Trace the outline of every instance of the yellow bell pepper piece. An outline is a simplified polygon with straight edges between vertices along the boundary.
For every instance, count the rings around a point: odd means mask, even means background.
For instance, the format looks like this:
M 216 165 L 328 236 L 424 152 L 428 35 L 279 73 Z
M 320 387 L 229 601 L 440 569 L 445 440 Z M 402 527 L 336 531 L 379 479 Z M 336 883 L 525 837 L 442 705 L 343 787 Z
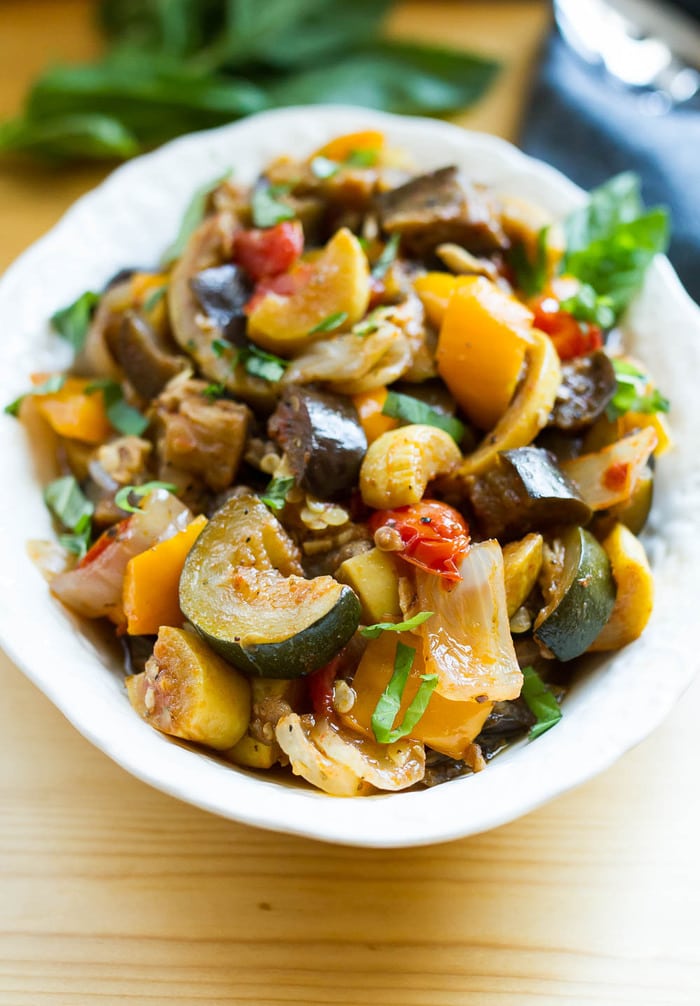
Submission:
M 103 395 L 99 389 L 89 393 L 85 390 L 93 382 L 89 379 L 67 377 L 59 391 L 32 396 L 38 412 L 58 435 L 88 444 L 99 444 L 106 440 L 113 431 L 106 414 Z M 48 376 L 44 374 L 36 374 L 31 376 L 34 384 L 44 383 Z
M 647 624 L 653 607 L 654 585 L 653 576 L 642 544 L 624 524 L 618 523 L 602 543 L 610 561 L 613 575 L 617 588 L 616 600 L 610 618 L 589 649 L 594 652 L 618 649 L 638 638 Z
M 531 336 L 533 316 L 529 309 L 484 277 L 461 277 L 449 300 L 440 330 L 436 356 L 438 371 L 458 403 L 472 422 L 482 430 L 491 430 L 506 411 L 511 400 L 523 366 L 526 350 L 532 342 Z
M 167 299 L 165 295 L 155 298 L 154 304 L 151 299 L 161 290 L 167 288 L 170 276 L 166 273 L 143 273 L 137 272 L 131 278 L 131 293 L 135 307 L 142 308 L 149 323 L 158 331 L 162 332 L 167 324 Z
M 131 635 L 142 635 L 157 634 L 161 626 L 180 627 L 184 620 L 180 610 L 178 594 L 180 577 L 187 554 L 207 522 L 206 516 L 199 515 L 183 530 L 132 558 L 127 564 L 123 588 L 123 606 L 127 621 L 127 632 Z
M 458 285 L 460 278 L 450 273 L 440 272 L 429 272 L 417 278 L 414 282 L 414 288 L 422 302 L 429 323 L 438 330 L 442 324 L 450 297 Z
M 639 429 L 650 427 L 654 430 L 657 436 L 657 443 L 653 452 L 655 457 L 661 456 L 674 446 L 670 425 L 664 413 L 645 413 L 627 412 L 617 420 L 620 438 Z
M 455 701 L 433 692 L 425 712 L 411 732 L 410 736 L 451 757 L 461 760 L 469 746 L 480 732 L 493 706 L 492 702 Z M 372 739 L 371 716 L 393 673 L 397 641 L 396 633 L 384 633 L 368 644 L 354 677 L 352 686 L 357 698 L 349 712 L 340 715 L 345 725 Z M 406 710 L 421 684 L 421 675 L 426 673 L 420 645 L 418 645 L 395 724 L 401 723 Z M 407 633 L 402 639 L 410 645 L 410 637 Z
M 385 144 L 385 137 L 381 132 L 374 130 L 364 130 L 343 135 L 335 138 L 324 145 L 315 152 L 312 157 L 321 156 L 337 162 L 344 162 L 354 151 L 364 151 L 375 150 L 380 153 Z
M 369 444 L 375 440 L 384 433 L 397 427 L 398 420 L 389 416 L 384 415 L 382 411 L 388 392 L 387 387 L 381 387 L 351 396 Z

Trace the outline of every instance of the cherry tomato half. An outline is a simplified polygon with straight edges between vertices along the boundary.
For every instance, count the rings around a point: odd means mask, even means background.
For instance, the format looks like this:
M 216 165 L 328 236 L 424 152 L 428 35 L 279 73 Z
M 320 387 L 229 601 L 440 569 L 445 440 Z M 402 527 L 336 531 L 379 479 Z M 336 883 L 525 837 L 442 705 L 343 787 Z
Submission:
M 561 360 L 568 360 L 594 351 L 603 345 L 602 331 L 598 326 L 577 320 L 569 313 L 561 309 L 559 301 L 551 295 L 544 295 L 530 305 L 534 313 L 534 326 L 549 335 Z
M 302 226 L 298 220 L 284 221 L 269 228 L 242 230 L 235 234 L 234 259 L 256 282 L 267 277 L 276 276 L 289 270 L 302 253 L 304 240 Z
M 397 530 L 403 542 L 403 548 L 396 553 L 405 560 L 427 571 L 453 581 L 461 580 L 458 565 L 469 549 L 470 539 L 468 526 L 459 512 L 447 504 L 433 500 L 423 500 L 418 503 L 390 510 L 376 511 L 369 520 L 369 528 L 373 533 L 382 526 Z

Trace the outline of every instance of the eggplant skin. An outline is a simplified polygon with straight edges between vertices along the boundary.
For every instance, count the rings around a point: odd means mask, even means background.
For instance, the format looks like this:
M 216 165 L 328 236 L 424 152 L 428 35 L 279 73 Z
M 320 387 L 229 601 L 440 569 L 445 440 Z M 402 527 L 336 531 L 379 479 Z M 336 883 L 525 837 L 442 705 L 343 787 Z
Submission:
M 562 381 L 552 411 L 549 422 L 550 426 L 567 433 L 578 433 L 589 427 L 601 416 L 616 391 L 616 376 L 611 360 L 603 350 L 598 350 L 592 353 L 562 363 Z
M 252 292 L 252 284 L 246 273 L 239 266 L 232 264 L 225 264 L 199 271 L 190 281 L 191 289 L 204 312 L 218 327 L 224 337 L 233 343 L 241 343 L 245 334 L 246 326 L 245 306 Z
M 560 470 L 553 456 L 544 449 L 530 446 L 502 452 L 499 456 L 497 465 L 480 477 L 471 477 L 467 482 L 467 489 L 473 511 L 485 536 L 505 541 L 519 537 L 531 531 L 562 524 L 584 525 L 591 519 L 591 511 L 572 482 Z
M 367 440 L 352 402 L 347 397 L 292 385 L 286 389 L 278 407 L 269 420 L 268 429 L 269 435 L 278 442 L 287 455 L 288 462 L 298 484 L 304 489 L 321 499 L 338 499 L 350 493 L 358 483 L 360 466 L 367 450 Z

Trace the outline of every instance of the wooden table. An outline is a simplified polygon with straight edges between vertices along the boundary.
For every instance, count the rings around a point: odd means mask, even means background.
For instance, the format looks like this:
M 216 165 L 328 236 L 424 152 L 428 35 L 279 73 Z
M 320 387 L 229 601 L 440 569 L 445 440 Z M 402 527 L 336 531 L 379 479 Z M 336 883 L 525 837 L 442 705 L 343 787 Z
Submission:
M 270 834 L 223 821 L 161 795 L 128 776 L 80 737 L 5 657 L 0 660 L 0 1003 L 7 1006 L 114 1004 L 364 1004 L 368 1006 L 543 1006 L 547 1004 L 665 1006 L 700 1003 L 700 817 L 697 782 L 700 772 L 696 711 L 700 704 L 700 681 L 660 729 L 606 774 L 519 821 L 479 837 L 433 848 L 392 852 L 356 851 Z M 509 67 L 490 96 L 462 121 L 512 137 L 527 74 L 547 17 L 542 3 L 415 3 L 404 5 L 395 16 L 396 28 L 503 55 Z M 70 0 L 6 0 L 0 11 L 0 113 L 12 113 L 30 76 L 52 57 L 83 57 L 95 50 L 86 4 Z M 0 264 L 4 265 L 57 219 L 71 200 L 102 177 L 98 169 L 0 171 Z

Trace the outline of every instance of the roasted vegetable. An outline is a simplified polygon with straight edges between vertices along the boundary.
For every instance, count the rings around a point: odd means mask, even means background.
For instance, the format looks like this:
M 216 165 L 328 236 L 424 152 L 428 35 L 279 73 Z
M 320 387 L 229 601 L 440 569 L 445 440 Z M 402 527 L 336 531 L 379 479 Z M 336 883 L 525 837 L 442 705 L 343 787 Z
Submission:
M 482 430 L 491 430 L 508 408 L 521 373 L 530 339 L 532 315 L 528 308 L 484 277 L 463 277 L 458 280 L 448 302 L 440 329 L 436 358 L 440 375 L 469 419 Z
M 148 661 L 144 672 L 127 678 L 126 685 L 131 704 L 146 721 L 163 732 L 219 750 L 231 748 L 245 733 L 250 717 L 250 687 L 245 677 L 218 656 L 197 636 L 180 628 L 164 627 L 159 632 L 152 657 Z
M 298 288 L 287 297 L 273 292 L 266 293 L 249 311 L 248 334 L 253 341 L 264 349 L 282 356 L 293 355 L 324 334 L 323 324 L 332 318 L 341 318 L 337 325 L 351 326 L 363 316 L 369 303 L 369 271 L 366 257 L 357 239 L 349 230 L 342 228 L 336 233 L 313 263 Z
M 459 479 L 480 474 L 492 467 L 499 452 L 528 445 L 546 424 L 560 383 L 561 371 L 558 357 L 549 338 L 534 330 L 525 355 L 525 375 L 508 408 L 492 431 L 474 452 L 466 456 L 457 473 Z
M 401 618 L 398 584 L 398 573 L 395 560 L 390 554 L 377 548 L 373 548 L 345 560 L 338 568 L 335 575 L 340 582 L 348 584 L 358 596 L 362 610 L 362 618 L 365 623 L 370 624 Z
M 278 442 L 285 453 L 291 470 L 299 485 L 321 499 L 331 499 L 346 495 L 356 486 L 361 463 L 367 448 L 367 440 L 354 407 L 347 398 L 329 393 L 291 386 L 286 387 L 277 409 L 268 422 L 268 434 Z
M 421 499 L 418 503 L 393 509 L 376 511 L 367 523 L 380 549 L 393 552 L 407 562 L 449 581 L 460 580 L 459 565 L 469 549 L 470 541 L 469 529 L 461 514 L 452 507 L 442 501 Z
M 49 424 L 54 431 L 61 436 L 89 444 L 99 444 L 110 436 L 112 427 L 107 416 L 103 394 L 98 388 L 91 388 L 92 382 L 87 379 L 67 377 L 58 390 L 47 393 L 34 392 L 34 398 L 37 411 Z M 45 375 L 36 375 L 35 381 L 40 385 L 45 384 Z
M 240 345 L 244 340 L 246 328 L 246 318 L 244 308 L 252 293 L 252 284 L 240 267 L 233 264 L 227 263 L 222 265 L 204 269 L 195 274 L 190 281 L 191 288 L 201 308 L 207 317 L 218 329 L 223 337 L 231 343 Z
M 367 443 L 371 443 L 384 433 L 396 428 L 399 424 L 398 420 L 383 413 L 383 407 L 389 392 L 385 385 L 380 387 L 353 395 L 352 399 L 358 414 L 359 420 L 366 435 Z
M 543 539 L 540 534 L 531 533 L 519 541 L 512 542 L 503 547 L 504 575 L 508 615 L 512 618 L 516 611 L 524 604 L 537 582 L 543 559 Z
M 328 662 L 347 642 L 359 624 L 360 604 L 352 590 L 326 575 L 310 580 L 301 577 L 297 551 L 275 517 L 255 496 L 241 496 L 231 499 L 214 516 L 198 538 L 185 563 L 180 583 L 180 607 L 188 619 L 217 652 L 248 674 L 282 678 L 303 676 Z
M 646 427 L 593 454 L 587 454 L 561 463 L 561 470 L 578 488 L 583 498 L 590 508 L 596 512 L 630 500 L 656 444 L 656 435 L 652 427 Z
M 573 527 L 555 542 L 549 557 L 543 568 L 540 584 L 547 602 L 537 616 L 534 629 L 535 639 L 550 653 L 560 661 L 568 661 L 585 652 L 600 633 L 611 615 L 615 603 L 616 589 L 608 557 L 604 549 L 589 532 L 580 527 Z
M 653 576 L 642 544 L 624 524 L 618 523 L 602 543 L 610 562 L 617 592 L 614 606 L 607 622 L 589 648 L 590 651 L 616 650 L 638 638 L 646 626 L 652 612 L 654 589 Z
M 586 524 L 590 518 L 591 511 L 572 482 L 564 475 L 549 453 L 537 447 L 522 447 L 514 450 L 502 452 L 493 468 L 480 476 L 468 478 L 466 485 L 471 504 L 485 537 L 497 537 L 508 540 L 538 528 L 545 528 L 558 524 Z
M 388 234 L 400 234 L 405 247 L 415 255 L 427 255 L 443 242 L 455 242 L 474 252 L 490 252 L 507 247 L 508 242 L 498 220 L 498 209 L 493 197 L 483 189 L 476 187 L 460 176 L 456 167 L 450 166 L 412 179 L 403 185 L 383 194 L 377 201 L 381 226 Z
M 206 524 L 206 519 L 203 515 L 196 518 L 183 530 L 131 558 L 126 567 L 123 589 L 123 607 L 127 622 L 127 633 L 134 635 L 156 635 L 162 626 L 180 626 L 183 620 L 178 597 L 180 575 L 189 550 Z
M 600 417 L 614 394 L 616 386 L 615 372 L 610 359 L 604 351 L 599 351 L 575 358 L 562 364 L 562 378 L 550 419 L 550 425 L 567 432 L 578 432 L 588 427 Z
M 109 346 L 113 356 L 122 369 L 126 378 L 138 394 L 148 399 L 155 397 L 169 381 L 187 366 L 185 358 L 174 353 L 173 348 L 164 342 L 145 318 L 133 311 L 127 311 L 124 316 L 122 324 L 109 339 Z

